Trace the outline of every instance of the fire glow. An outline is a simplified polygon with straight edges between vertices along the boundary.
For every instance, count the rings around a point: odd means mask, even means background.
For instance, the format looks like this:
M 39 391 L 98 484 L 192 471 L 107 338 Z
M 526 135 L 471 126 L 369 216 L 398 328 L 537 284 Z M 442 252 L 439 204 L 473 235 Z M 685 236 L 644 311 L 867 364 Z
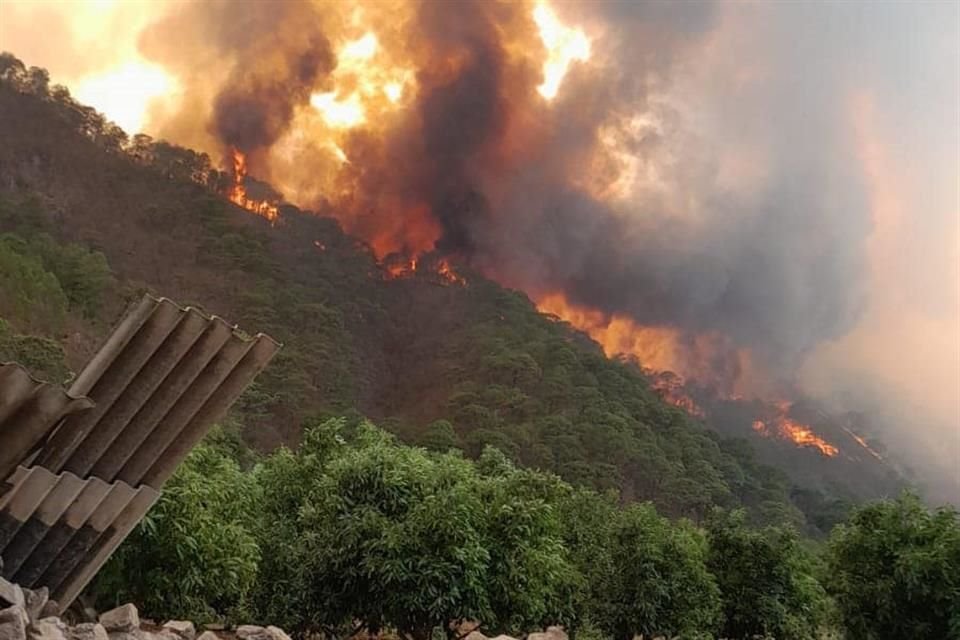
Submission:
M 454 285 L 463 287 L 467 286 L 467 280 L 462 275 L 458 274 L 447 259 L 431 257 L 425 260 L 418 256 L 409 257 L 398 254 L 389 254 L 381 263 L 385 279 L 390 280 L 408 279 L 418 277 L 427 277 L 443 285 Z
M 839 452 L 838 448 L 830 444 L 812 432 L 808 426 L 800 424 L 787 417 L 779 417 L 775 421 L 769 422 L 758 420 L 753 423 L 752 427 L 755 432 L 765 437 L 776 436 L 791 441 L 798 446 L 815 448 L 822 454 L 828 457 L 835 457 Z
M 626 355 L 635 357 L 644 368 L 651 380 L 651 387 L 665 401 L 698 418 L 705 418 L 707 413 L 701 405 L 686 392 L 687 379 L 710 383 L 712 375 L 703 369 L 703 361 L 696 362 L 699 357 L 712 355 L 713 342 L 706 335 L 693 340 L 694 351 L 680 346 L 680 335 L 674 330 L 639 326 L 628 318 L 617 316 L 610 317 L 596 311 L 582 309 L 568 303 L 563 295 L 555 294 L 543 297 L 538 305 L 541 311 L 557 317 L 586 333 L 600 345 L 608 356 Z M 791 442 L 797 446 L 814 448 L 826 457 L 836 457 L 840 449 L 816 434 L 810 426 L 799 422 L 789 416 L 792 403 L 785 401 L 777 401 L 769 404 L 777 414 L 769 420 L 754 420 L 752 430 L 763 437 L 774 437 Z M 740 400 L 740 395 L 713 387 L 726 400 Z M 852 437 L 872 454 L 877 456 L 862 439 L 851 433 Z
M 278 208 L 268 202 L 251 199 L 247 197 L 245 182 L 247 171 L 246 156 L 238 150 L 232 149 L 231 154 L 233 167 L 232 184 L 227 194 L 228 199 L 235 204 L 273 222 L 278 219 Z

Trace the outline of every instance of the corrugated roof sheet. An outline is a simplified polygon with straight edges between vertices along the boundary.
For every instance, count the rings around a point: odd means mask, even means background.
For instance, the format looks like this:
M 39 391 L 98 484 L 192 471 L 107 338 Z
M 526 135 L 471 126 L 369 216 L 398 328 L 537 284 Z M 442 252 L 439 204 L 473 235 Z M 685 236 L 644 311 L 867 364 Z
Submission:
M 58 424 L 65 416 L 92 408 L 93 402 L 88 398 L 75 396 L 66 392 L 61 387 L 34 379 L 21 365 L 3 362 L 0 366 L 0 478 L 6 478 Z
M 146 296 L 132 308 L 67 391 L 32 379 L 21 366 L 0 366 L 0 480 L 0 536 L 0 553 L 4 576 L 28 587 L 47 586 L 63 610 L 68 606 L 155 502 L 164 483 L 180 463 L 278 351 L 280 345 L 264 333 L 250 336 L 219 318 L 165 299 Z
M 112 552 L 146 513 L 159 496 L 159 491 L 145 485 L 135 488 L 123 482 L 108 484 L 95 477 L 84 480 L 68 472 L 54 474 L 41 467 L 20 467 L 11 479 L 12 488 L 0 500 L 0 553 L 4 559 L 2 576 L 28 588 L 47 586 L 53 598 L 63 605 L 69 604 L 96 573 Z
M 208 316 L 193 307 L 182 308 L 169 300 L 147 296 L 134 308 L 70 387 L 71 395 L 87 395 L 96 403 L 92 411 L 65 419 L 38 455 L 37 463 L 55 472 L 68 471 L 82 478 L 93 474 L 108 482 L 119 479 L 132 485 L 143 483 L 159 488 L 215 421 L 221 417 L 279 349 L 279 344 L 263 333 L 251 337 L 216 316 Z

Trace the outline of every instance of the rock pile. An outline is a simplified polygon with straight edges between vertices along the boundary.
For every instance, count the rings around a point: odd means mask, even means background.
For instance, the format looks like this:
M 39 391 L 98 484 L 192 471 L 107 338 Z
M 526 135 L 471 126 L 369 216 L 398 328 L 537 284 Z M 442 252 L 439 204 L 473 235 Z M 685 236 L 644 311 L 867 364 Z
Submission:
M 51 601 L 45 588 L 33 592 L 0 578 L 0 640 L 221 640 L 215 632 L 208 630 L 198 635 L 194 624 L 189 621 L 170 621 L 158 627 L 146 621 L 141 622 L 137 608 L 132 604 L 126 604 L 101 614 L 98 622 L 78 624 L 71 626 L 55 615 L 58 607 Z M 289 636 L 280 628 L 244 625 L 237 628 L 233 635 L 239 640 L 290 640 Z

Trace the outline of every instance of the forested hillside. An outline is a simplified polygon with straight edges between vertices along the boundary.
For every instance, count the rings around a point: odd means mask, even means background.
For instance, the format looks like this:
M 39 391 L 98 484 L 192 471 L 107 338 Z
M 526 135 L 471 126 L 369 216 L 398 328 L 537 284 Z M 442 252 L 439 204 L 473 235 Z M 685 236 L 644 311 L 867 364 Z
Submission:
M 89 595 L 104 607 L 132 598 L 151 616 L 281 624 L 292 631 L 339 637 L 387 630 L 413 640 L 444 632 L 453 639 L 464 621 L 479 621 L 484 631 L 520 634 L 558 622 L 582 638 L 624 640 L 637 636 L 806 639 L 844 628 L 850 637 L 960 638 L 960 525 L 953 510 L 930 512 L 914 497 L 862 507 L 851 516 L 849 500 L 793 484 L 783 472 L 757 462 L 750 441 L 724 438 L 655 394 L 637 363 L 608 359 L 587 336 L 538 311 L 527 297 L 430 255 L 402 274 L 326 216 L 283 205 L 273 222 L 236 206 L 221 195 L 229 180 L 206 156 L 139 135 L 132 138 L 6 53 L 0 61 L 0 360 L 17 360 L 48 380 L 65 381 L 89 358 L 128 304 L 147 291 L 193 305 L 284 341 L 284 349 L 212 437 L 194 451 L 165 489 L 162 499 L 107 566 Z M 795 532 L 819 537 L 843 520 L 825 548 Z
M 145 290 L 220 314 L 247 329 L 267 332 L 285 344 L 284 350 L 242 400 L 233 418 L 248 440 L 262 450 L 298 442 L 304 418 L 357 413 L 370 417 L 406 441 L 441 449 L 455 447 L 474 457 L 491 444 L 520 465 L 552 471 L 571 483 L 615 492 L 623 502 L 650 500 L 666 514 L 702 519 L 712 506 L 747 507 L 755 523 L 791 522 L 813 533 L 823 532 L 845 515 L 849 500 L 793 486 L 784 473 L 756 461 L 748 441 L 719 437 L 683 411 L 660 400 L 636 365 L 609 359 L 585 336 L 539 312 L 525 295 L 461 270 L 458 279 L 446 277 L 425 258 L 417 271 L 396 279 L 363 243 L 343 233 L 333 218 L 283 205 L 275 223 L 233 205 L 217 192 L 230 180 L 206 156 L 140 135 L 130 138 L 90 108 L 76 103 L 62 87 L 50 86 L 46 73 L 8 56 L 0 59 L 0 233 L 0 257 L 8 266 L 0 286 L 0 314 L 4 319 L 2 357 L 33 363 L 37 371 L 60 380 L 89 356 L 129 301 Z

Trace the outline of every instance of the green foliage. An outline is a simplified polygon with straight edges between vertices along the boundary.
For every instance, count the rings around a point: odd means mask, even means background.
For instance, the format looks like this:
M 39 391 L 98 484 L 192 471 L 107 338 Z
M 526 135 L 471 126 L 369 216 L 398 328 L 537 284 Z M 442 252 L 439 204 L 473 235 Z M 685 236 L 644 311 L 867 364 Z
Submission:
M 459 449 L 461 446 L 458 436 L 454 429 L 453 425 L 447 420 L 437 420 L 429 425 L 421 438 L 419 443 L 424 447 L 429 450 L 437 452 L 446 452 L 452 449 Z
M 785 640 L 801 640 L 814 637 L 824 622 L 827 609 L 826 595 L 814 576 L 813 559 L 806 554 L 795 535 L 788 529 L 771 527 L 760 531 L 747 528 L 743 511 L 713 513 L 707 524 L 709 546 L 708 567 L 716 578 L 722 595 L 725 622 L 721 636 L 733 640 L 769 637 Z
M 53 276 L 61 293 L 53 295 L 59 300 L 52 302 L 60 307 L 59 315 L 61 321 L 67 306 L 78 311 L 86 318 L 95 318 L 101 304 L 104 292 L 114 284 L 110 269 L 103 253 L 76 244 L 58 242 L 49 233 L 53 228 L 39 204 L 35 200 L 16 203 L 0 198 L 0 230 L 8 230 L 0 238 L 0 242 L 7 251 L 14 251 L 21 256 L 41 265 L 42 269 Z M 59 301 L 62 297 L 66 298 L 66 306 Z M 44 295 L 50 295 L 48 291 L 44 291 Z
M 54 341 L 44 337 L 29 335 L 22 335 L 15 333 L 7 322 L 0 317 L 0 362 L 17 362 L 29 371 L 33 375 L 41 379 L 52 382 L 64 382 L 70 373 L 65 363 L 65 355 L 61 346 Z
M 102 300 L 103 293 L 112 283 L 112 276 L 105 257 L 102 253 L 73 244 L 58 244 L 50 236 L 42 235 L 32 241 L 34 252 L 41 256 L 46 268 L 56 276 L 71 306 L 77 309 L 87 318 L 95 317 Z
M 0 313 L 19 327 L 30 327 L 41 332 L 54 333 L 61 330 L 66 316 L 67 299 L 55 275 L 45 269 L 41 259 L 30 253 L 25 242 L 17 236 L 5 234 L 0 237 Z
M 870 504 L 855 511 L 848 524 L 839 526 L 831 536 L 827 558 L 827 586 L 835 598 L 848 640 L 878 640 L 882 638 L 902 638 L 908 640 L 940 638 L 955 640 L 960 638 L 960 518 L 953 508 L 944 508 L 931 512 L 914 495 L 906 494 L 896 500 Z
M 98 604 L 104 609 L 127 602 L 136 602 L 144 614 L 155 619 L 185 618 L 199 621 L 243 617 L 238 610 L 254 583 L 260 558 L 259 546 L 249 531 L 253 515 L 259 511 L 259 493 L 250 476 L 243 473 L 232 459 L 217 447 L 203 443 L 193 450 L 165 487 L 158 502 L 100 573 L 94 587 Z
M 272 576 L 293 570 L 294 577 L 282 581 L 291 591 L 280 591 L 272 581 L 252 600 L 264 604 L 260 615 L 299 630 L 329 628 L 357 619 L 374 629 L 389 625 L 416 638 L 427 637 L 433 628 L 458 620 L 479 619 L 504 629 L 523 630 L 546 620 L 560 620 L 565 583 L 574 579 L 559 538 L 559 523 L 552 508 L 543 501 L 524 497 L 511 487 L 524 481 L 524 473 L 507 465 L 495 476 L 481 476 L 473 465 L 458 456 L 430 454 L 420 449 L 398 446 L 389 435 L 365 423 L 347 441 L 343 421 L 331 421 L 313 428 L 296 454 L 285 450 L 265 461 L 257 472 L 263 484 L 267 518 L 287 520 L 262 540 L 265 574 Z
M 619 513 L 612 528 L 609 547 L 615 572 L 605 580 L 607 585 L 603 606 L 606 614 L 598 620 L 614 637 L 626 640 L 636 635 L 693 638 L 710 638 L 718 625 L 720 609 L 719 593 L 713 578 L 706 569 L 706 544 L 701 534 L 688 523 L 673 525 L 661 516 L 649 505 L 633 505 Z

